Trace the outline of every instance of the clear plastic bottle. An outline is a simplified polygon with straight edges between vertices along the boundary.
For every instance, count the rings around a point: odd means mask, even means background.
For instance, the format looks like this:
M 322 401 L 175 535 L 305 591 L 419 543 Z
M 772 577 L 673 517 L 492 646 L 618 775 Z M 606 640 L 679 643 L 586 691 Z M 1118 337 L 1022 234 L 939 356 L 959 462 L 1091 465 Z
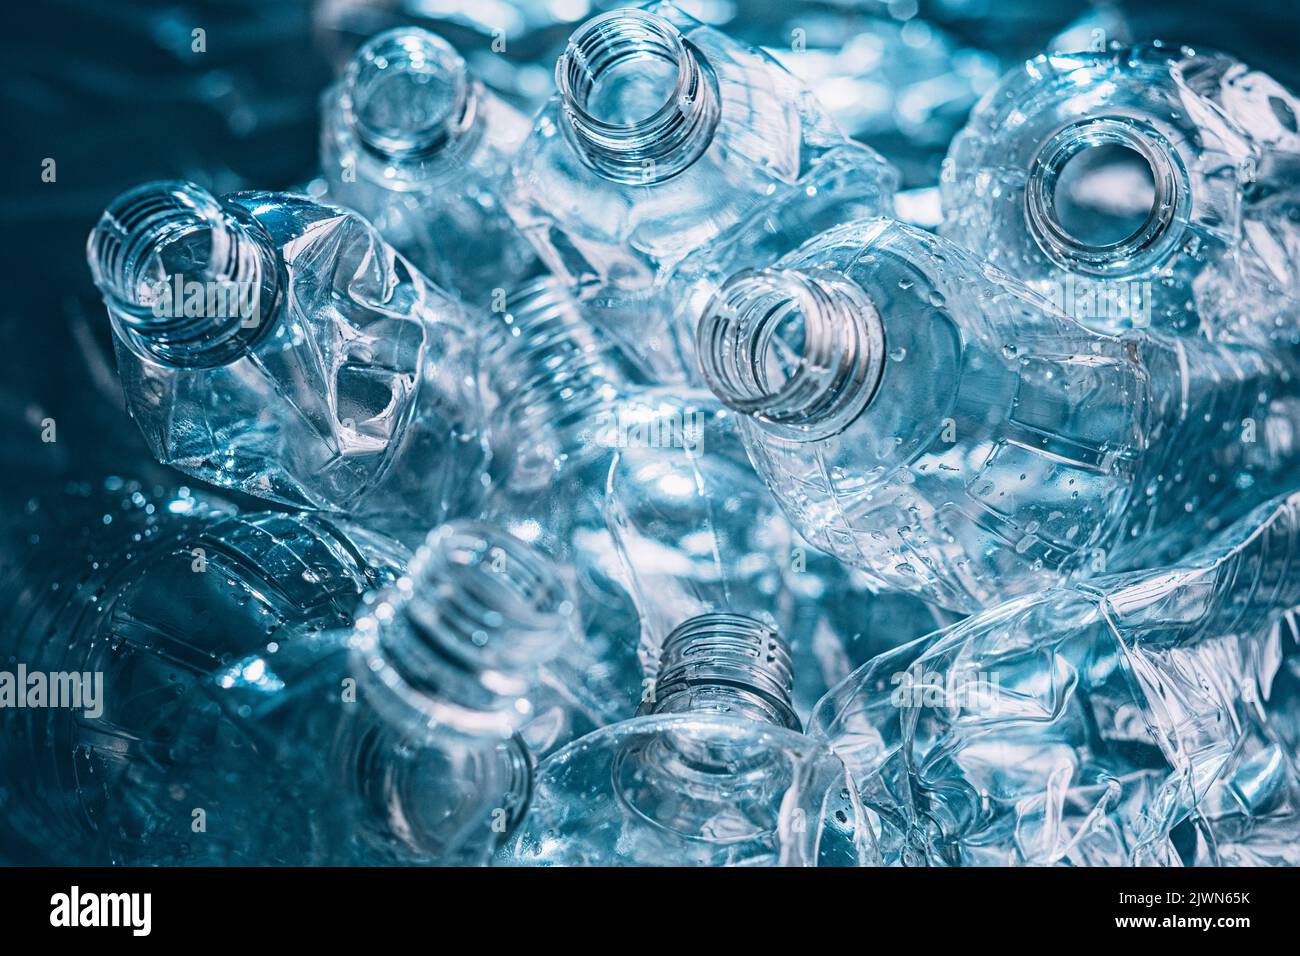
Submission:
M 604 508 L 613 462 L 631 448 L 648 468 L 629 478 L 635 495 L 663 501 L 667 491 L 656 482 L 656 469 L 687 467 L 703 449 L 710 468 L 723 466 L 713 452 L 729 444 L 733 461 L 745 466 L 733 414 L 706 391 L 637 385 L 623 357 L 559 280 L 546 276 L 509 295 L 504 312 L 492 313 L 491 356 L 484 364 L 501 399 L 492 419 L 494 442 L 492 486 L 480 515 L 552 555 L 576 596 L 585 639 L 581 653 L 554 663 L 557 695 L 573 695 L 578 705 L 555 709 L 555 733 L 536 744 L 542 753 L 586 731 L 622 718 L 638 704 L 645 675 L 637 652 L 642 628 Z M 695 501 L 697 510 L 713 507 L 709 501 Z
M 1296 640 L 1285 623 L 1300 603 L 1300 496 L 1267 502 L 1207 546 L 1170 567 L 1105 576 L 1076 586 L 1018 598 L 872 661 L 827 695 L 814 714 L 810 732 L 829 741 L 858 784 L 886 863 L 912 865 L 1294 865 L 1300 861 L 1300 782 L 1295 765 Z
M 570 633 L 568 598 L 540 556 L 510 537 L 459 522 L 439 529 L 403 576 L 404 551 L 395 543 L 317 516 L 270 513 L 235 517 L 191 507 L 187 498 L 157 508 L 134 495 L 123 506 L 105 512 L 115 527 L 107 539 L 92 526 L 84 566 L 68 566 L 65 548 L 32 549 L 10 588 L 21 625 L 6 639 L 6 668 L 102 675 L 100 713 L 69 709 L 4 710 L 5 836 L 62 862 L 148 864 L 272 864 L 484 862 L 526 803 L 531 763 L 512 731 L 529 716 L 524 697 L 530 668 L 562 648 Z M 352 621 L 363 591 L 384 587 L 360 621 Z
M 1220 53 L 1156 45 L 1036 57 L 988 92 L 951 145 L 942 180 L 945 235 L 1037 289 L 1078 320 L 1103 332 L 1148 326 L 1178 331 L 1202 331 L 1214 340 L 1300 343 L 1300 188 L 1300 133 L 1296 132 L 1300 100 L 1268 76 Z
M 665 2 L 616 10 L 591 19 L 574 32 L 556 66 L 557 95 L 545 106 L 514 161 L 514 185 L 506 199 L 512 215 L 551 270 L 578 288 L 599 322 L 656 380 L 673 381 L 691 377 L 690 328 L 684 334 L 672 321 L 691 279 L 672 280 L 673 268 L 692 252 L 713 245 L 734 228 L 749 234 L 726 247 L 731 272 L 746 265 L 746 245 L 760 244 L 759 253 L 788 251 L 829 223 L 889 212 L 896 175 L 874 151 L 848 140 L 799 81 L 764 54 L 732 40 Z M 690 274 L 708 271 L 697 263 Z
M 1081 575 L 1167 562 L 1280 489 L 1300 464 L 1296 422 L 1298 371 L 1294 354 L 1137 332 L 1118 337 L 1091 332 L 951 243 L 900 224 L 878 219 L 836 228 L 766 270 L 739 272 L 715 297 L 698 326 L 705 379 L 724 402 L 739 411 L 752 460 L 807 540 L 893 588 L 911 591 L 944 607 L 966 611 Z
M 874 847 L 865 839 L 861 807 L 838 760 L 825 745 L 802 734 L 792 708 L 789 649 L 778 634 L 751 618 L 718 612 L 686 620 L 665 642 L 653 699 L 636 717 L 597 731 L 555 753 L 538 767 L 531 808 L 499 859 L 514 865 L 678 866 L 755 865 L 864 865 L 875 861 Z
M 331 200 L 360 212 L 404 255 L 443 288 L 479 305 L 490 301 L 495 289 L 512 289 L 537 264 L 535 255 L 502 206 L 501 194 L 509 176 L 509 159 L 529 130 L 529 120 L 473 77 L 463 59 L 443 37 L 416 27 L 400 27 L 375 35 L 356 52 L 341 80 L 324 96 L 322 162 Z
M 458 504 L 480 491 L 485 458 L 475 336 L 460 308 L 393 251 L 370 225 L 353 213 L 288 194 L 240 193 L 219 200 L 191 182 L 154 182 L 126 192 L 109 206 L 88 240 L 88 260 L 113 325 L 120 374 L 130 409 L 158 460 L 211 483 L 293 506 L 347 512 L 413 544 Z
M 750 464 L 733 413 L 721 412 L 717 417 L 731 427 L 712 429 L 707 438 L 672 456 L 637 441 L 623 441 L 615 452 L 605 492 L 605 515 L 640 622 L 640 656 L 646 689 L 651 688 L 665 639 L 681 621 L 704 614 L 725 611 L 751 617 L 789 637 L 795 679 L 793 701 L 798 716 L 805 717 L 819 697 L 873 655 L 934 631 L 952 620 L 908 594 L 873 594 L 852 570 L 806 546 Z M 637 423 L 645 436 L 664 432 L 668 408 Z

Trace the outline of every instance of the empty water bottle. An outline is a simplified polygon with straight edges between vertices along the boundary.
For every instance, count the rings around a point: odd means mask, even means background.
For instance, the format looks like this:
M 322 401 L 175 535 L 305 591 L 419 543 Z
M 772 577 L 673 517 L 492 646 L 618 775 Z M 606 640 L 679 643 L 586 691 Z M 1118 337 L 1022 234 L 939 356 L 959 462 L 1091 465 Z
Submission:
M 322 165 L 332 199 L 361 213 L 404 255 L 442 287 L 478 304 L 490 301 L 494 290 L 513 288 L 536 263 L 533 251 L 503 208 L 501 194 L 508 177 L 509 158 L 529 131 L 529 120 L 490 91 L 471 74 L 464 60 L 442 37 L 420 28 L 402 27 L 374 36 L 357 51 L 342 79 L 324 98 Z
M 363 591 L 390 585 L 403 571 L 406 552 L 396 544 L 352 526 L 306 516 L 259 514 L 235 517 L 187 493 L 155 497 L 134 484 L 112 479 L 103 490 L 77 490 L 42 501 L 6 518 L 3 559 L 6 604 L 14 614 L 0 653 L 10 675 L 17 670 L 81 688 L 81 701 L 44 701 L 41 709 L 0 708 L 3 785 L 3 841 L 29 863 L 158 862 L 153 846 L 125 844 L 114 830 L 119 805 L 175 801 L 185 818 L 170 835 L 177 845 L 190 841 L 197 859 L 226 839 L 217 824 L 221 810 L 187 798 L 178 779 L 145 783 L 137 766 L 174 752 L 177 759 L 198 742 L 178 737 L 186 710 L 201 703 L 214 680 L 238 674 L 272 697 L 280 652 L 329 630 L 349 627 Z M 197 808 L 213 816 L 208 831 L 191 828 Z M 299 818 L 292 831 L 300 836 L 309 821 Z M 145 785 L 161 788 L 149 794 L 131 792 Z
M 1077 576 L 1167 561 L 1278 490 L 1300 464 L 1300 438 L 1296 436 L 1298 371 L 1294 354 L 1215 345 L 1207 340 L 1132 332 L 1118 338 L 1088 331 L 1015 282 L 944 240 L 880 219 L 836 228 L 768 269 L 733 275 L 700 318 L 699 347 L 704 376 L 722 400 L 739 411 L 752 460 L 807 540 L 888 585 L 962 611 Z
M 747 460 L 734 413 L 719 412 L 715 426 L 679 454 L 667 454 L 641 441 L 620 442 L 611 466 L 605 495 L 605 514 L 641 624 L 640 656 L 646 690 L 652 688 L 664 640 L 682 620 L 713 612 L 741 613 L 789 636 L 794 681 L 793 702 L 797 714 L 806 716 L 818 698 L 871 656 L 938 629 L 951 620 L 908 594 L 873 594 L 839 561 L 811 550 L 798 535 Z M 644 437 L 666 431 L 671 407 L 659 407 L 636 424 Z
M 753 619 L 719 612 L 686 620 L 665 642 L 652 701 L 636 717 L 597 731 L 553 754 L 539 766 L 530 810 L 501 856 L 513 865 L 861 865 L 874 860 L 874 848 L 866 838 L 861 808 L 839 761 L 824 744 L 802 734 L 791 706 L 790 652 L 779 635 Z
M 1113 331 L 1146 326 L 1203 332 L 1213 338 L 1296 344 L 1300 339 L 1300 133 L 1296 130 L 1300 100 L 1269 77 L 1221 53 L 1150 45 L 1037 57 L 1009 75 L 980 102 L 963 131 L 952 141 L 942 183 L 946 235 L 1048 296 L 1054 304 L 1093 329 Z
M 556 66 L 557 95 L 544 108 L 514 161 L 515 183 L 507 198 L 512 215 L 552 270 L 576 286 L 620 345 L 660 380 L 678 380 L 694 372 L 678 352 L 691 342 L 670 320 L 686 290 L 669 278 L 675 266 L 691 252 L 714 244 L 729 230 L 740 228 L 748 234 L 724 248 L 732 270 L 745 266 L 746 244 L 780 255 L 830 223 L 888 211 L 895 175 L 875 152 L 844 137 L 807 89 L 766 55 L 736 42 L 664 2 L 640 8 L 623 8 L 594 18 L 575 31 Z
M 675 508 L 682 525 L 706 526 L 716 502 L 698 495 L 684 497 L 677 479 L 698 466 L 717 485 L 746 465 L 733 414 L 708 391 L 637 385 L 632 371 L 601 328 L 590 323 L 586 309 L 554 278 L 541 278 L 509 295 L 504 312 L 492 314 L 492 355 L 485 363 L 501 402 L 493 417 L 494 450 L 492 484 L 482 515 L 554 557 L 576 596 L 585 637 L 580 652 L 553 665 L 562 687 L 581 704 L 556 710 L 556 732 L 541 750 L 569 740 L 584 728 L 578 723 L 562 724 L 559 717 L 587 718 L 587 730 L 623 719 L 637 704 L 658 648 L 638 654 L 643 628 L 605 508 L 612 472 L 617 462 L 635 460 L 637 468 L 619 473 L 620 498 L 646 509 Z
M 32 555 L 16 593 L 24 625 L 8 638 L 6 656 L 34 672 L 81 674 L 101 681 L 100 711 L 44 710 L 0 713 L 11 722 L 3 738 L 8 775 L 5 820 L 12 837 L 63 850 L 77 862 L 254 864 L 483 862 L 527 803 L 530 761 L 513 731 L 530 716 L 524 694 L 537 664 L 559 651 L 570 636 L 570 601 L 540 556 L 510 537 L 460 522 L 437 530 L 403 576 L 400 547 L 354 528 L 303 515 L 269 514 L 235 518 L 212 513 L 174 515 L 183 499 L 147 517 L 144 503 L 105 513 L 121 529 L 110 544 L 100 535 L 82 567 L 32 567 L 52 561 L 49 550 Z M 354 625 L 360 590 L 385 586 Z
M 158 460 L 214 484 L 298 507 L 346 511 L 413 543 L 479 487 L 484 457 L 475 339 L 460 308 L 395 253 L 360 216 L 295 195 L 245 192 L 219 199 L 190 182 L 156 182 L 126 192 L 110 205 L 88 239 L 88 260 L 112 322 L 121 377 L 129 407 Z
M 1262 505 L 1210 545 L 1168 568 L 1101 577 L 1074 587 L 1018 598 L 872 661 L 818 704 L 810 732 L 829 740 L 857 782 L 887 863 L 950 865 L 1255 865 L 1300 863 L 1300 786 L 1295 767 L 1294 715 L 1297 707 L 1295 634 L 1280 635 L 1277 623 L 1300 603 L 1300 496 Z

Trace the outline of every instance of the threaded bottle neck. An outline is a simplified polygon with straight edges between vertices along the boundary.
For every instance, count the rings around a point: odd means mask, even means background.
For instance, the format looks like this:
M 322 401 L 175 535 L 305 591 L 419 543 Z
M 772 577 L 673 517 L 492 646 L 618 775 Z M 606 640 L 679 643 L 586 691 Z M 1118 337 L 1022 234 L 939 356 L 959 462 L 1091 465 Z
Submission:
M 580 440 L 581 427 L 614 405 L 625 375 L 615 349 L 584 316 L 577 300 L 554 277 L 543 277 L 527 284 L 506 297 L 504 312 L 494 313 L 494 328 L 500 343 L 493 365 L 493 390 L 504 398 L 502 417 L 510 433 L 522 437 L 544 433 L 557 436 L 558 453 L 577 451 L 567 445 Z
M 411 563 L 409 574 L 357 625 L 370 674 L 395 695 L 399 703 L 422 714 L 430 726 L 449 726 L 467 734 L 510 734 L 529 717 L 522 697 L 535 680 L 536 667 L 563 651 L 574 634 L 574 608 L 563 583 L 544 555 L 514 536 L 474 522 L 451 522 L 432 532 Z
M 1118 278 L 1146 273 L 1162 265 L 1184 239 L 1185 230 L 1177 225 L 1187 217 L 1191 198 L 1188 176 L 1173 146 L 1156 128 L 1141 119 L 1124 116 L 1095 116 L 1066 125 L 1044 141 L 1031 161 L 1025 186 L 1025 215 L 1030 234 L 1048 260 L 1068 271 L 1103 278 Z M 1097 206 L 1097 182 L 1128 184 L 1106 204 Z M 1149 177 L 1149 193 L 1141 188 Z
M 210 367 L 226 364 L 242 356 L 270 325 L 279 281 L 279 257 L 274 245 L 254 219 L 191 182 L 165 181 L 148 183 L 122 194 L 107 208 L 88 238 L 87 256 L 94 280 L 104 297 L 118 337 L 136 354 L 166 366 L 181 368 Z
M 649 12 L 631 8 L 613 11 L 586 22 L 573 33 L 556 66 L 556 82 L 570 140 L 584 162 L 601 176 L 614 182 L 646 185 L 666 181 L 690 166 L 709 148 L 720 117 L 720 102 L 715 75 L 703 57 L 668 20 Z
M 393 187 L 422 179 L 449 157 L 467 149 L 474 130 L 482 93 L 461 56 L 442 37 L 421 28 L 400 27 L 374 36 L 357 51 L 344 73 L 339 104 L 345 128 L 354 136 L 362 161 L 382 168 L 382 175 L 372 176 Z
M 777 631 L 752 618 L 733 613 L 707 613 L 684 621 L 666 638 L 661 653 L 652 703 L 645 709 L 650 713 L 729 713 L 798 731 L 801 726 L 792 706 L 793 676 L 790 647 Z
M 728 406 L 753 417 L 781 435 L 796 440 L 812 440 L 834 434 L 846 427 L 871 403 L 883 374 L 884 328 L 876 309 L 860 287 L 837 274 L 786 269 L 745 270 L 732 276 L 706 305 L 697 328 L 697 348 L 701 372 L 711 390 Z

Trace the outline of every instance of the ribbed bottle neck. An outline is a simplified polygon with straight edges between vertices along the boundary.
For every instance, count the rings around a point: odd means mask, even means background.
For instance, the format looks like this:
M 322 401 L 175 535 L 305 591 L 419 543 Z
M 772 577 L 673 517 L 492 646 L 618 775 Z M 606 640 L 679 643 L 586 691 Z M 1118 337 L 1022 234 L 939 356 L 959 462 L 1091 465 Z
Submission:
M 87 256 L 94 280 L 104 297 L 118 337 L 135 353 L 165 366 L 181 368 L 208 367 L 226 364 L 240 357 L 271 324 L 279 283 L 279 252 L 259 224 L 242 209 L 223 202 L 192 182 L 163 181 L 146 184 L 122 194 L 107 208 L 88 238 Z
M 524 694 L 535 681 L 537 667 L 565 649 L 573 635 L 575 613 L 565 586 L 544 555 L 514 536 L 474 522 L 459 521 L 442 526 L 430 535 L 395 588 L 377 601 L 357 628 L 367 653 L 367 669 L 401 704 L 424 715 L 430 725 L 444 724 L 467 734 L 508 734 L 527 721 Z
M 500 344 L 493 365 L 493 390 L 503 398 L 502 418 L 509 432 L 522 438 L 543 433 L 554 436 L 559 454 L 578 454 L 578 444 L 589 442 L 594 422 L 615 408 L 624 378 L 615 349 L 585 317 L 579 303 L 556 278 L 542 277 L 506 296 L 504 311 L 493 314 L 493 326 Z
M 419 28 L 403 27 L 380 33 L 361 47 L 350 62 L 342 80 L 339 103 L 343 124 L 361 153 L 361 161 L 383 169 L 382 175 L 370 176 L 396 188 L 427 178 L 450 159 L 469 149 L 477 131 L 482 90 L 455 49 L 438 35 Z
M 644 709 L 649 713 L 726 713 L 799 731 L 801 725 L 792 706 L 793 676 L 790 647 L 781 635 L 774 629 L 748 616 L 729 613 L 701 614 L 682 623 L 664 640 L 652 701 Z
M 589 20 L 574 32 L 556 66 L 556 82 L 570 140 L 584 162 L 603 177 L 618 183 L 648 185 L 668 180 L 694 163 L 709 148 L 720 117 L 720 100 L 715 76 L 704 57 L 667 19 L 643 10 L 628 7 Z M 675 80 L 665 99 L 643 118 L 602 118 L 593 103 L 593 93 L 602 82 L 619 82 L 615 72 L 624 70 L 630 61 L 658 60 L 675 71 Z
M 728 406 L 751 416 L 790 439 L 809 440 L 836 433 L 852 422 L 872 401 L 883 375 L 885 336 L 883 324 L 871 300 L 859 286 L 834 272 L 776 269 L 740 271 L 730 278 L 706 305 L 697 328 L 697 349 L 701 372 L 711 390 Z

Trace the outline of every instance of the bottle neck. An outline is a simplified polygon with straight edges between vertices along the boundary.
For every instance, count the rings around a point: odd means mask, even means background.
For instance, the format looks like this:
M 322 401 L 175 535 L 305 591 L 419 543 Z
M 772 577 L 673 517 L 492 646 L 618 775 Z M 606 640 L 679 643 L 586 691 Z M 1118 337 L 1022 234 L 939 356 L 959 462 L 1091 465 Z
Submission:
M 359 48 L 343 76 L 339 106 L 344 127 L 355 141 L 361 165 L 366 166 L 371 178 L 392 189 L 419 182 L 471 147 L 482 96 L 481 86 L 471 78 L 465 60 L 440 36 L 419 28 L 397 28 L 378 35 Z
M 171 181 L 150 183 L 122 194 L 106 209 L 89 238 L 86 252 L 95 283 L 102 293 L 119 339 L 136 354 L 167 367 L 190 368 L 224 365 L 242 356 L 271 324 L 278 288 L 280 263 L 277 249 L 256 221 L 239 207 L 224 203 L 193 183 Z
M 507 736 L 528 720 L 529 710 L 524 695 L 533 684 L 537 667 L 564 650 L 574 635 L 574 608 L 563 583 L 543 555 L 515 537 L 480 524 L 464 521 L 447 524 L 432 532 L 411 563 L 409 574 L 391 591 L 372 602 L 371 612 L 358 623 L 357 634 L 366 663 L 361 672 L 376 693 L 376 704 L 407 726 L 413 716 L 429 730 L 449 729 L 471 736 Z
M 702 375 L 712 391 L 729 407 L 753 417 L 775 432 L 795 440 L 813 440 L 837 433 L 854 421 L 873 399 L 883 376 L 885 329 L 876 308 L 860 287 L 838 274 L 787 269 L 744 270 L 732 276 L 706 305 L 697 329 L 697 348 Z
M 665 18 L 631 7 L 596 17 L 576 30 L 556 64 L 556 82 L 570 140 L 585 164 L 607 179 L 618 183 L 648 185 L 668 180 L 690 166 L 709 148 L 721 114 L 716 78 L 702 55 Z
M 1100 278 L 1119 278 L 1147 273 L 1165 264 L 1171 252 L 1184 241 L 1185 230 L 1177 225 L 1188 217 L 1191 197 L 1188 175 L 1171 144 L 1154 126 L 1142 120 L 1123 116 L 1101 116 L 1070 123 L 1042 143 L 1030 164 L 1025 187 L 1025 212 L 1030 234 L 1047 259 L 1063 269 Z M 1078 200 L 1070 197 L 1077 190 L 1088 203 L 1097 201 L 1088 185 L 1110 179 L 1121 183 L 1136 178 L 1138 168 L 1149 180 L 1150 195 L 1134 184 L 1116 198 L 1137 203 L 1132 209 L 1091 208 L 1075 209 Z
M 547 443 L 551 454 L 575 456 L 590 442 L 597 420 L 611 413 L 619 399 L 625 376 L 615 349 L 585 317 L 578 302 L 556 279 L 547 276 L 525 285 L 506 298 L 504 311 L 493 314 L 493 325 L 499 344 L 493 366 L 493 390 L 503 398 L 502 417 L 506 431 L 517 441 Z
M 642 709 L 651 714 L 686 713 L 725 713 L 798 731 L 801 725 L 792 705 L 793 683 L 791 653 L 788 644 L 777 631 L 752 618 L 733 613 L 708 613 L 686 620 L 666 638 L 661 653 L 652 703 Z

